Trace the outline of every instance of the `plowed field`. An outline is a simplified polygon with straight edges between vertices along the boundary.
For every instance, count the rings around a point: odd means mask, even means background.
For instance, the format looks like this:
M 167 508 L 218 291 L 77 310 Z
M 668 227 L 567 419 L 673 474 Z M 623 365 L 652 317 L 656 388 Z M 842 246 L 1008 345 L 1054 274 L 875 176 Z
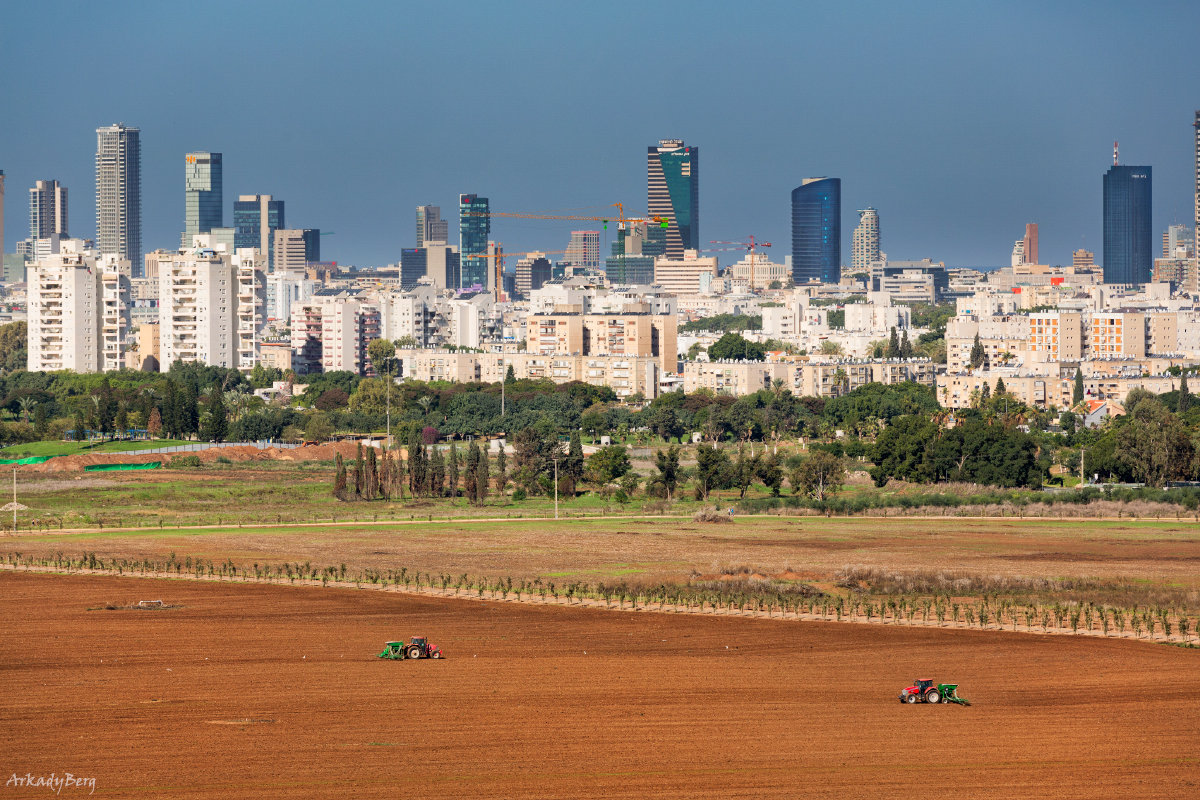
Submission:
M 900 798 L 1178 798 L 1200 796 L 1200 652 L 1143 643 L 983 632 L 625 613 L 427 598 L 363 591 L 0 573 L 0 731 L 1 779 L 66 773 L 94 779 L 98 798 L 313 797 Z M 958 681 L 973 707 L 902 706 L 895 697 L 914 677 Z M 442 661 L 392 662 L 373 658 L 385 640 L 427 634 L 448 656 Z M 180 606 L 160 611 L 102 609 L 147 598 Z M 48 796 L 47 790 L 0 787 L 0 798 Z

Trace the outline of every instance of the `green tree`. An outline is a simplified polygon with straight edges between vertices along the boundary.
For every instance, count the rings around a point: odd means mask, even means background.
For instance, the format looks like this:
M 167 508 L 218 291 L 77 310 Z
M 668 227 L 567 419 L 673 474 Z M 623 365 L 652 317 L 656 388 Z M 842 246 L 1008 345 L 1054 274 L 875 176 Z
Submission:
M 1083 378 L 1081 368 L 1077 368 L 1076 375 L 1075 373 L 1072 401 L 1073 406 L 1083 402 L 1085 394 Z
M 700 500 L 707 500 L 712 491 L 721 487 L 725 480 L 729 467 L 729 459 L 727 453 L 714 446 L 699 446 L 696 451 L 697 467 L 696 497 Z
M 365 460 L 363 483 L 363 498 L 369 501 L 377 499 L 379 492 L 378 469 L 376 450 L 375 446 L 367 446 L 365 450 L 366 462 Z
M 394 374 L 394 369 L 396 346 L 393 342 L 385 339 L 375 339 L 368 343 L 367 349 L 369 361 L 374 371 L 377 376 L 386 376 Z
M 507 470 L 507 458 L 506 451 L 503 441 L 498 449 L 496 463 L 496 488 L 501 496 L 502 501 L 507 491 L 507 487 L 509 480 L 509 476 Z M 483 471 L 484 479 L 487 479 L 486 461 L 487 459 L 487 446 L 482 447 L 481 460 L 484 464 Z M 486 486 L 482 489 L 486 495 Z
M 890 330 L 890 337 L 886 349 L 884 353 L 884 357 L 890 359 L 899 357 L 900 353 L 900 343 L 897 328 L 893 326 Z
M 359 498 L 363 497 L 365 486 L 365 456 L 362 442 L 358 442 L 356 452 L 356 458 L 354 468 L 354 486 L 355 496 Z
M 626 448 L 621 445 L 609 445 L 598 449 L 592 456 L 587 459 L 586 465 L 590 479 L 597 484 L 604 484 L 618 481 L 622 477 L 630 471 L 631 463 Z
M 464 476 L 464 493 L 469 503 L 478 503 L 477 483 L 478 475 L 478 467 L 480 456 L 479 447 L 473 438 L 469 445 L 465 461 Z
M 752 484 L 757 471 L 757 458 L 747 455 L 745 445 L 739 445 L 737 459 L 733 466 L 734 486 L 739 489 L 739 497 L 743 499 L 748 489 Z
M 312 414 L 308 419 L 305 428 L 305 440 L 315 442 L 326 442 L 332 437 L 334 429 L 331 421 L 328 415 L 320 412 Z
M 1176 412 L 1181 415 L 1187 412 L 1191 405 L 1191 399 L 1186 374 L 1181 374 L 1180 384 L 1178 392 Z
M 514 368 L 510 363 L 507 367 L 505 375 L 504 382 L 507 385 L 513 385 L 516 381 Z
M 969 357 L 969 364 L 972 369 L 977 369 L 983 366 L 986 360 L 986 352 L 981 342 L 980 335 L 976 333 Z
M 434 445 L 431 449 L 429 465 L 429 492 L 431 496 L 436 497 L 443 496 L 445 490 L 446 470 L 444 457 L 441 450 Z
M 737 333 L 730 332 L 725 334 L 718 341 L 708 348 L 709 357 L 713 360 L 730 360 L 761 361 L 765 360 L 765 350 L 761 344 L 749 341 Z
M 827 339 L 820 342 L 819 352 L 823 355 L 835 356 L 842 355 L 844 351 L 841 344 L 831 339 Z
M 489 491 L 490 469 L 488 451 L 486 447 L 481 449 L 476 480 L 477 503 L 481 506 L 485 504 Z M 506 478 L 502 481 L 497 480 L 503 495 L 504 486 L 507 482 Z
M 678 484 L 679 472 L 679 447 L 673 444 L 666 451 L 658 450 L 655 457 L 655 466 L 658 472 L 658 479 L 666 491 L 668 500 L 672 500 Z
M 224 402 L 224 392 L 218 387 L 214 386 L 210 393 L 207 413 L 204 427 L 201 433 L 201 439 L 213 442 L 224 442 L 228 432 L 228 423 L 226 410 Z
M 578 485 L 583 480 L 585 461 L 580 438 L 577 431 L 572 431 L 566 456 L 563 460 L 560 474 L 560 492 L 572 497 L 576 494 Z M 561 477 L 566 477 L 564 482 Z
M 47 439 L 49 432 L 49 421 L 45 403 L 38 403 L 34 410 L 34 430 L 39 440 L 43 440 Z
M 452 498 L 456 498 L 458 495 L 460 471 L 460 463 L 455 443 L 451 442 L 449 450 L 449 456 L 447 466 L 448 490 L 448 495 Z
M 771 492 L 772 496 L 779 497 L 783 475 L 783 471 L 777 454 L 773 452 L 767 452 L 758 459 L 757 470 L 758 477 Z
M 905 329 L 901 338 L 899 346 L 899 357 L 903 359 L 911 359 L 913 356 L 913 348 L 909 338 L 907 329 Z
M 73 433 L 73 437 L 75 441 L 82 441 L 86 439 L 87 433 L 83 412 L 77 409 L 74 416 Z
M 997 378 L 997 380 L 994 394 L 998 397 L 1006 393 L 1006 387 L 1002 378 Z
M 339 452 L 336 456 L 335 475 L 333 493 L 337 499 L 345 499 L 347 484 L 347 471 L 342 457 Z
M 790 479 L 794 492 L 799 492 L 812 497 L 818 501 L 822 501 L 828 496 L 836 493 L 845 482 L 846 472 L 843 459 L 823 450 L 816 450 L 793 469 Z
M 147 431 L 150 436 L 157 439 L 161 436 L 163 429 L 162 415 L 158 407 L 152 407 L 149 418 L 147 422 Z
M 116 431 L 123 436 L 129 429 L 129 420 L 127 408 L 125 403 L 119 403 L 115 419 L 115 425 Z
M 1193 454 L 1192 444 L 1186 429 L 1179 419 L 1157 400 L 1144 399 L 1134 405 L 1117 431 L 1116 459 L 1137 479 L 1151 486 L 1160 487 L 1167 481 L 1188 477 Z

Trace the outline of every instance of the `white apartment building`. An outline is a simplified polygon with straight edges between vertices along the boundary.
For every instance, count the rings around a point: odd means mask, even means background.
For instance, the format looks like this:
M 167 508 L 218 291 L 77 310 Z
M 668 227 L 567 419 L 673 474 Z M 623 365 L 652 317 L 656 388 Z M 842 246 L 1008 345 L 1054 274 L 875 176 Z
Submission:
M 233 368 L 239 365 L 238 346 L 238 308 L 240 284 L 238 271 L 230 254 L 213 250 L 198 250 L 194 252 L 179 252 L 169 261 L 159 260 L 160 364 L 164 370 L 177 360 L 196 361 L 209 365 Z
M 237 273 L 237 367 L 243 371 L 252 370 L 259 360 L 259 347 L 260 335 L 265 323 L 265 303 L 267 268 L 267 256 L 254 248 L 240 248 L 234 255 L 232 261 Z
M 784 265 L 771 262 L 768 255 L 762 252 L 748 252 L 741 260 L 732 265 L 725 271 L 735 284 L 746 286 L 752 291 L 766 290 L 774 284 L 778 287 L 784 287 L 792 276 L 789 268 Z
M 286 325 L 290 319 L 293 304 L 307 302 L 323 284 L 318 280 L 308 278 L 303 271 L 297 272 L 276 270 L 266 276 L 265 308 L 267 319 L 278 321 Z
M 27 330 L 28 370 L 34 372 L 69 370 L 80 372 L 95 372 L 101 367 L 101 285 L 96 252 L 84 249 L 80 240 L 67 240 L 58 253 L 52 254 L 29 265 L 27 275 L 28 326 Z
M 349 371 L 358 374 L 373 374 L 367 354 L 367 344 L 380 337 L 380 311 L 376 306 L 344 292 L 328 295 L 320 293 L 311 300 L 298 305 L 292 319 L 291 338 L 292 349 L 297 352 L 297 367 L 302 371 Z
M 121 259 L 114 254 L 102 255 L 98 266 L 100 282 L 100 310 L 101 332 L 99 353 L 101 371 L 117 370 L 124 366 L 124 347 L 131 323 L 130 311 L 131 265 L 129 261 Z
M 870 274 L 872 262 L 881 260 L 881 244 L 879 219 L 877 210 L 869 207 L 858 211 L 859 217 L 859 223 L 853 232 L 852 248 L 851 272 Z
M 656 258 L 654 264 L 654 283 L 664 291 L 679 295 L 688 294 L 697 294 L 702 291 L 701 283 L 702 275 L 707 275 L 712 279 L 718 276 L 718 257 L 700 257 L 697 250 L 688 249 L 681 260 L 674 260 L 664 257 Z

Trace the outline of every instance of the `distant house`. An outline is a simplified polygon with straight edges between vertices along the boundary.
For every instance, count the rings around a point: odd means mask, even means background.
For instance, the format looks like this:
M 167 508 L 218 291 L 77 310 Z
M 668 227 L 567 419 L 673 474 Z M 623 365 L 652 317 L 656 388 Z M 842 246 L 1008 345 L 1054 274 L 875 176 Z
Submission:
M 1075 413 L 1081 415 L 1083 426 L 1090 429 L 1101 427 L 1108 418 L 1125 415 L 1125 409 L 1119 404 L 1112 400 L 1105 400 L 1093 399 L 1081 402 L 1074 409 Z

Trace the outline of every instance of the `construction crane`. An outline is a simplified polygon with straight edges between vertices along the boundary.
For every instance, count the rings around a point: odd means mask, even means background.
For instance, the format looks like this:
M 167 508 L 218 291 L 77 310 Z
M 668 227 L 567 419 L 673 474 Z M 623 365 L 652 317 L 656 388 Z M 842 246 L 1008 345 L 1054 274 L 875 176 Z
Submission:
M 495 263 L 495 270 L 494 299 L 498 303 L 503 301 L 502 292 L 504 258 L 508 256 L 520 257 L 534 255 L 542 256 L 564 254 L 566 250 L 544 250 L 510 253 L 505 253 L 502 248 L 502 243 L 495 243 L 493 253 L 471 255 L 465 258 L 493 259 Z
M 750 277 L 749 282 L 750 290 L 753 291 L 754 287 L 754 272 L 755 260 L 753 256 L 757 248 L 773 246 L 770 242 L 765 242 L 757 241 L 754 235 L 750 235 L 746 241 L 734 241 L 710 240 L 710 244 L 715 244 L 736 245 L 732 247 L 718 248 L 705 250 L 705 252 L 743 251 L 751 254 L 750 263 Z
M 545 214 L 517 212 L 499 212 L 490 210 L 485 212 L 461 212 L 463 216 L 516 218 L 523 219 L 582 221 L 601 221 L 606 229 L 607 225 L 614 217 L 586 215 Z M 654 223 L 665 229 L 669 226 L 669 219 L 659 216 L 637 217 L 625 217 L 622 203 L 615 203 L 611 205 L 619 210 L 616 219 L 620 230 L 624 230 L 627 223 Z

